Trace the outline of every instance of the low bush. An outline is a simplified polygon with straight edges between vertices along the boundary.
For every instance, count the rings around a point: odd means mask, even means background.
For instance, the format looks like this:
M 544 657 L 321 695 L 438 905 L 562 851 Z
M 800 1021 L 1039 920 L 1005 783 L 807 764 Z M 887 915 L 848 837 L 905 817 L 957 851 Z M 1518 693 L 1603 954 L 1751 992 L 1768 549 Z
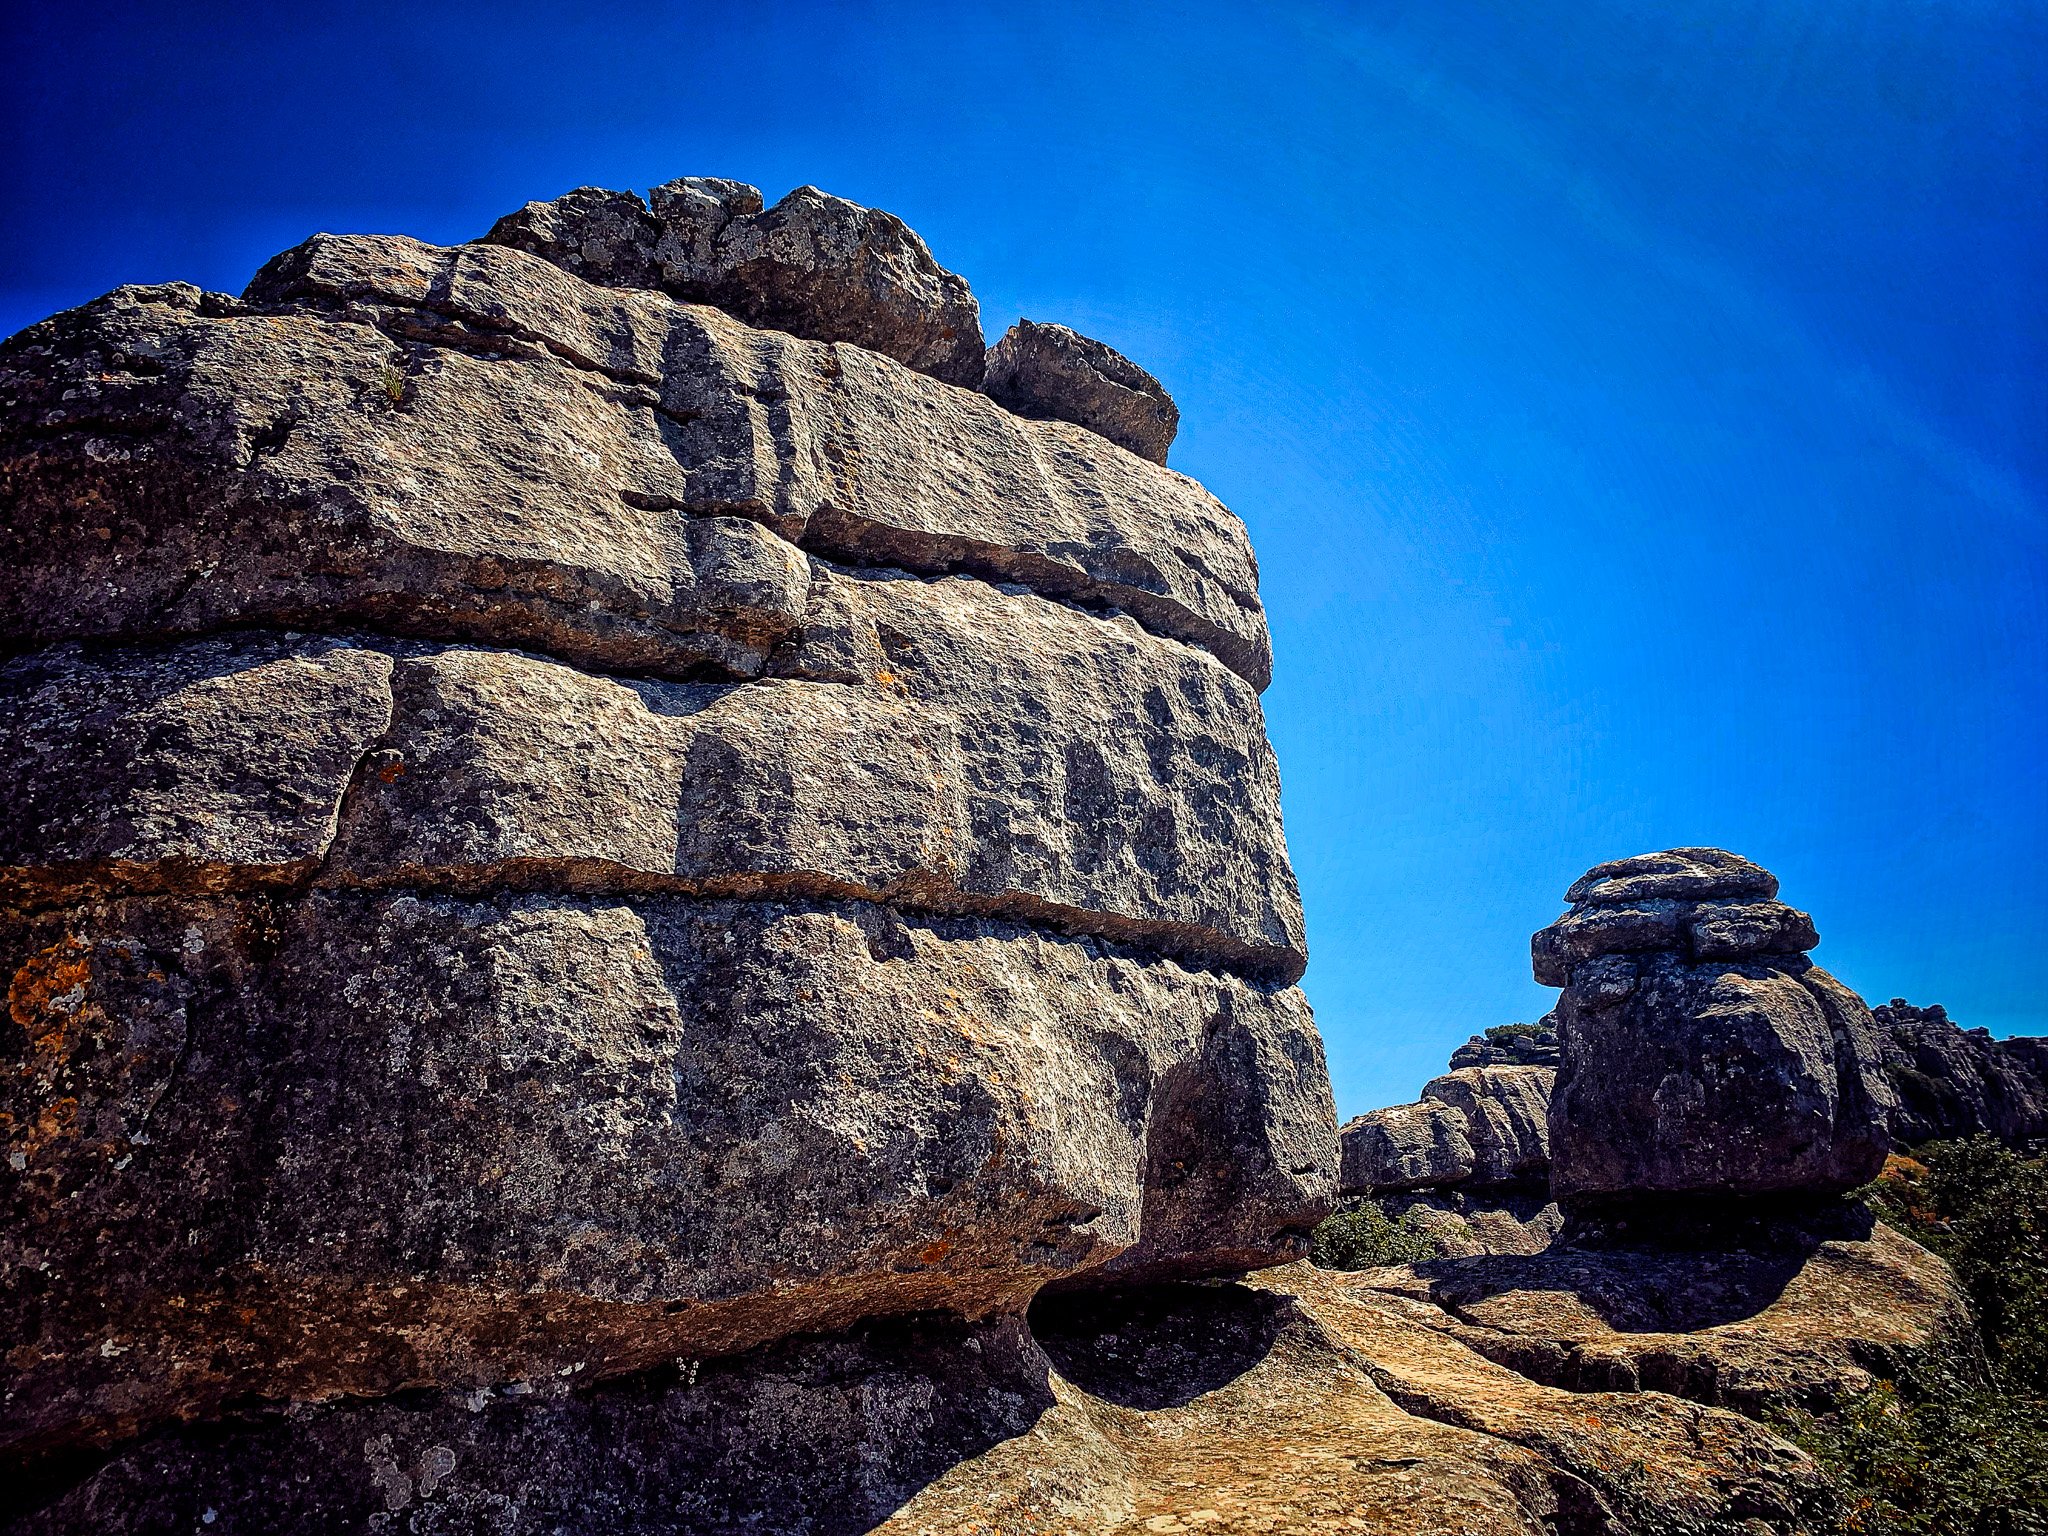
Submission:
M 1855 1536 L 2048 1536 L 2048 1161 L 2023 1158 L 1989 1138 L 1927 1145 L 1910 1158 L 1894 1157 L 1865 1196 L 1879 1218 L 1949 1261 L 1968 1294 L 1981 1332 L 1980 1349 L 1958 1343 L 1919 1352 L 1896 1378 L 1840 1403 L 1831 1413 L 1795 1415 L 1785 1427 L 1828 1472 L 1840 1495 L 1835 1528 Z
M 1438 1245 L 1407 1212 L 1396 1220 L 1380 1201 L 1366 1198 L 1348 1202 L 1319 1224 L 1312 1235 L 1310 1259 L 1318 1267 L 1337 1270 L 1353 1270 L 1418 1262 L 1439 1256 Z

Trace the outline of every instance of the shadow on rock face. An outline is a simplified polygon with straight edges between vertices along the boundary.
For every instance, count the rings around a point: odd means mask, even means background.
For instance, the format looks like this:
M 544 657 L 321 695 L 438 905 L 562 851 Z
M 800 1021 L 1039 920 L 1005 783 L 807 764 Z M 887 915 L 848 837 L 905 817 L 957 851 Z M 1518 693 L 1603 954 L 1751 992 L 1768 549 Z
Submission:
M 1868 1239 L 1873 1223 L 1868 1211 L 1855 1202 L 1762 1203 L 1754 1200 L 1713 1206 L 1698 1201 L 1611 1205 L 1576 1217 L 1561 1241 L 1539 1254 L 1438 1259 L 1412 1266 L 1441 1304 L 1460 1312 L 1494 1297 L 1515 1293 L 1568 1296 L 1610 1328 L 1623 1333 L 1687 1333 L 1751 1319 L 1777 1302 L 1824 1242 Z
M 1225 1385 L 1258 1364 L 1272 1348 L 1285 1321 L 1286 1303 L 1276 1296 L 1237 1285 L 1171 1284 L 1126 1290 L 1041 1293 L 1029 1312 L 1029 1325 L 1041 1349 L 1063 1376 L 1090 1395 L 1127 1407 L 1152 1410 L 1178 1406 Z
M 435 1536 L 491 1531 L 523 1536 L 716 1536 L 846 1536 L 870 1530 L 938 1475 L 1028 1430 L 1053 1403 L 1043 1359 L 1015 1318 L 980 1325 L 932 1315 L 872 1323 L 829 1338 L 797 1338 L 732 1360 L 689 1362 L 576 1392 L 563 1378 L 472 1392 L 406 1392 L 379 1399 L 255 1411 L 222 1422 L 166 1429 L 91 1463 L 42 1470 L 69 1476 L 69 1488 L 17 1486 L 0 1500 L 0 1533 L 234 1533 L 383 1529 Z

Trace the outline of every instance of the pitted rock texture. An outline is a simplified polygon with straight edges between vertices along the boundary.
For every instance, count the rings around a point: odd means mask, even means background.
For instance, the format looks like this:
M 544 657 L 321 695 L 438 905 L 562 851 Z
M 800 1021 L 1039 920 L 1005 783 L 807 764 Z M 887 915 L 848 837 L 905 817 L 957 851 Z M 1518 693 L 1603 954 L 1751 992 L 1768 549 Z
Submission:
M 1947 1267 L 1929 1252 L 1858 1210 L 1842 1209 L 1821 1222 L 1758 1222 L 1734 1245 L 1703 1249 L 1615 1243 L 1598 1249 L 1557 1243 L 1535 1253 L 1453 1257 L 1361 1273 L 1359 1279 L 1382 1305 L 1533 1381 L 1581 1393 L 1669 1394 L 1763 1419 L 1792 1406 L 1819 1410 L 1901 1372 L 1913 1352 L 1933 1346 L 1971 1348 L 1975 1335 L 1964 1293 Z
M 270 262 L 238 300 L 178 285 L 122 290 L 0 346 L 0 743 L 17 772 L 0 784 L 0 979 L 9 991 L 0 1133 L 10 1165 L 0 1287 L 10 1375 L 0 1435 L 14 1469 L 39 1477 L 173 1425 L 351 1399 L 394 1435 L 399 1394 L 503 1394 L 540 1382 L 590 1386 L 921 1311 L 991 1349 L 1040 1287 L 1196 1278 L 1296 1259 L 1334 1196 L 1337 1146 L 1323 1051 L 1294 980 L 1306 958 L 1258 695 L 1270 658 L 1244 529 L 1200 487 L 1066 422 L 1031 421 L 851 340 L 802 340 L 642 286 L 636 214 L 617 197 L 578 194 L 526 227 L 577 233 L 574 263 L 500 246 L 321 236 Z M 851 272 L 882 320 L 968 299 L 888 216 L 795 200 L 703 232 L 669 187 L 649 254 L 673 289 L 694 235 L 763 294 L 785 279 L 843 315 Z M 371 1455 L 362 1476 L 416 1513 L 449 1475 L 427 1446 L 403 1474 Z M 1015 1404 L 916 1421 L 1009 1426 Z M 858 1426 L 814 1453 L 858 1458 Z
M 1419 1102 L 1371 1111 L 1341 1128 L 1341 1185 L 1346 1194 L 1372 1194 L 1454 1186 L 1469 1192 L 1543 1188 L 1548 1175 L 1548 1112 L 1554 1074 L 1549 1067 L 1459 1067 L 1425 1085 Z
M 1833 1194 L 1867 1183 L 1882 1165 L 1893 1098 L 1880 1069 L 1877 1031 L 1861 999 L 1803 956 L 1818 941 L 1808 916 L 1774 901 L 1776 879 L 1754 864 L 1718 849 L 1678 849 L 1599 866 L 1571 887 L 1572 910 L 1531 941 L 1538 981 L 1565 988 L 1556 1012 L 1562 1051 L 1549 1118 L 1552 1190 L 1568 1211 L 1610 1201 L 1689 1195 L 1711 1198 Z
M 318 237 L 272 261 L 239 301 L 177 284 L 125 289 L 24 331 L 0 349 L 0 630 L 10 645 L 212 632 L 231 625 L 341 626 L 540 649 L 577 664 L 683 678 L 752 676 L 804 623 L 807 552 L 840 562 L 975 575 L 1104 612 L 1125 611 L 1150 631 L 1204 649 L 1262 689 L 1272 661 L 1244 528 L 1201 487 L 1063 422 L 1031 422 L 857 347 L 801 341 L 651 292 L 593 286 L 530 254 L 494 246 L 436 247 L 398 237 Z
M 1889 1123 L 1894 1142 L 1909 1147 L 1930 1140 L 1989 1135 L 2016 1146 L 2029 1147 L 2048 1140 L 2048 1037 L 1992 1038 L 1986 1029 L 1961 1029 L 1940 1005 L 1922 1008 L 1896 998 L 1871 1010 L 1880 1035 L 1884 1072 L 1899 1101 Z
M 876 1532 L 891 1536 L 1248 1531 L 1307 1536 L 1348 1529 L 1391 1536 L 1581 1536 L 1631 1530 L 1710 1530 L 1730 1520 L 1758 1535 L 1819 1529 L 1828 1511 L 1818 1472 L 1800 1451 L 1730 1405 L 1765 1413 L 1838 1382 L 1868 1380 L 1865 1364 L 1932 1339 L 1959 1305 L 1939 1265 L 1877 1241 L 1686 1267 L 1635 1254 L 1574 1261 L 1483 1259 L 1339 1276 L 1297 1264 L 1237 1286 L 1180 1286 L 1042 1297 L 1028 1315 L 971 1323 L 935 1314 L 864 1324 L 834 1337 L 787 1340 L 735 1358 L 674 1361 L 595 1388 L 577 1371 L 479 1389 L 239 1410 L 213 1427 L 172 1426 L 39 1485 L 12 1485 L 9 1533 L 255 1531 L 375 1528 L 415 1532 L 771 1534 Z
M 661 289 L 686 302 L 713 305 L 754 326 L 819 341 L 853 343 L 949 383 L 973 388 L 983 380 L 984 358 L 978 307 L 964 279 L 938 265 L 921 239 L 898 219 L 805 185 L 766 210 L 758 188 L 720 178 L 690 177 L 656 187 L 645 204 L 635 194 L 583 187 L 549 203 L 532 203 L 498 221 L 483 239 L 540 256 L 593 283 Z
M 1537 1066 L 1555 1068 L 1561 1055 L 1553 1016 L 1547 1015 L 1533 1032 L 1521 1025 L 1502 1027 L 1470 1038 L 1453 1052 L 1449 1064 L 1453 1070 L 1468 1067 L 1504 1066 Z
M 1018 415 L 1073 422 L 1154 463 L 1164 465 L 1179 422 L 1179 410 L 1156 378 L 1110 347 L 1061 325 L 1019 320 L 989 352 L 983 391 Z

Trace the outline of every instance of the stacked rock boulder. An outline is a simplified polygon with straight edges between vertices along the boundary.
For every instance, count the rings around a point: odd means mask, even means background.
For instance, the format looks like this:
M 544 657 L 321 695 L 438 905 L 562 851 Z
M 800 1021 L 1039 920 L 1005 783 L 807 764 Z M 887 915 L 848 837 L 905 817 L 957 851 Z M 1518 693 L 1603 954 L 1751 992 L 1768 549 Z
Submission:
M 1498 1027 L 1471 1037 L 1453 1052 L 1449 1064 L 1453 1070 L 1465 1067 L 1490 1066 L 1540 1066 L 1554 1069 L 1560 1060 L 1561 1052 L 1553 1016 L 1548 1015 L 1535 1026 L 1519 1024 Z
M 1819 940 L 1808 915 L 1775 900 L 1779 883 L 1767 870 L 1721 849 L 1679 848 L 1598 865 L 1569 888 L 1570 911 L 1531 941 L 1538 983 L 1565 989 L 1555 1013 L 1562 1049 L 1549 1118 L 1551 1188 L 1568 1214 L 1621 1205 L 1670 1210 L 1672 1196 L 1703 1201 L 1824 1198 L 1867 1183 L 1882 1166 L 1892 1105 L 1872 1016 L 1857 995 L 1805 958 Z
M 1242 526 L 1200 486 L 1067 420 L 1022 418 L 969 387 L 982 373 L 966 285 L 889 216 L 804 189 L 765 214 L 753 189 L 697 180 L 634 195 L 585 190 L 503 220 L 482 243 L 442 248 L 401 237 L 317 236 L 266 265 L 239 298 L 178 284 L 129 288 L 31 327 L 0 349 L 0 939 L 12 1031 L 0 1123 L 10 1164 L 0 1245 L 9 1379 L 0 1424 L 23 1478 L 233 1410 L 257 1428 L 146 1444 L 49 1506 L 46 1528 L 188 1527 L 209 1480 L 240 1478 L 251 1511 L 281 1494 L 279 1470 L 343 1443 L 389 1450 L 395 1414 L 462 1429 L 464 1474 L 516 1462 L 527 1513 L 583 1507 L 590 1530 L 661 1524 L 602 1514 L 586 1484 L 654 1473 L 575 1449 L 659 1441 L 678 1488 L 748 1415 L 846 1440 L 847 1468 L 996 1431 L 917 1388 L 864 1421 L 835 1385 L 867 1371 L 933 1380 L 1017 1373 L 1020 1309 L 1054 1281 L 1107 1284 L 1244 1270 L 1297 1257 L 1333 1196 L 1337 1143 L 1260 700 L 1271 657 Z M 450 1482 L 442 1442 L 362 1461 L 388 1511 Z M 799 1335 L 832 1335 L 703 1399 L 666 1397 L 698 1364 Z M 669 1511 L 674 1529 L 747 1525 L 773 1491 Z M 847 1493 L 883 1508 L 912 1465 Z M 929 1313 L 913 1343 L 868 1320 Z M 790 1381 L 826 1382 L 812 1409 L 791 1409 Z

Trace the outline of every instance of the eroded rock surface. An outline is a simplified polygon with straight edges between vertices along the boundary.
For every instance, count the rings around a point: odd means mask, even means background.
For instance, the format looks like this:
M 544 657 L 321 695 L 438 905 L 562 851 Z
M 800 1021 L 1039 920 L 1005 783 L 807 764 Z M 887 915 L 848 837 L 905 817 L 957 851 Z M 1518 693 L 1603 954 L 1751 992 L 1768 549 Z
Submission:
M 1808 915 L 1774 901 L 1776 878 L 1745 859 L 1714 849 L 1677 849 L 1598 866 L 1570 888 L 1571 910 L 1531 941 L 1538 981 L 1565 988 L 1556 1013 L 1563 1051 L 1549 1117 L 1552 1190 L 1566 1209 L 1675 1195 L 1709 1198 L 1830 1195 L 1867 1183 L 1882 1165 L 1893 1098 L 1880 1069 L 1876 1029 L 1861 999 L 1804 957 L 1818 940 Z
M 713 305 L 752 325 L 818 341 L 853 343 L 953 384 L 972 388 L 981 382 L 985 360 L 978 308 L 965 280 L 938 265 L 921 239 L 895 216 L 804 186 L 766 210 L 758 188 L 720 178 L 688 177 L 654 188 L 646 204 L 633 194 L 584 187 L 551 202 L 530 204 L 496 223 L 484 240 L 534 253 L 593 283 L 661 289 L 684 301 Z
M 1544 1188 L 1548 1172 L 1548 1115 L 1554 1072 L 1548 1067 L 1490 1066 L 1458 1068 L 1427 1083 L 1418 1102 L 1369 1112 L 1342 1127 L 1342 1182 L 1345 1193 L 1366 1194 L 1455 1186 L 1468 1191 Z
M 1963 1030 L 1940 1005 L 1922 1008 L 1896 998 L 1871 1010 L 1880 1035 L 1884 1072 L 1899 1102 L 1889 1124 L 1894 1141 L 1905 1147 L 1931 1140 L 1989 1135 L 2020 1147 L 2048 1141 L 2048 1037 L 1994 1038 L 1983 1028 Z
M 1944 1270 L 1902 1240 L 1832 1240 L 1768 1267 L 1747 1256 L 1682 1267 L 1637 1254 L 1572 1261 L 1483 1259 L 1339 1276 L 1302 1265 L 1266 1271 L 1252 1283 L 1044 1295 L 1028 1315 L 970 1323 L 936 1314 L 862 1324 L 834 1337 L 786 1340 L 734 1358 L 672 1361 L 593 1391 L 573 1371 L 471 1391 L 242 1411 L 205 1431 L 171 1426 L 121 1450 L 8 1528 L 49 1532 L 386 1528 L 419 1532 L 884 1532 L 892 1535 L 1244 1531 L 1310 1536 L 1345 1530 L 1442 1536 L 1582 1536 L 1619 1531 L 1711 1529 L 1732 1519 L 1754 1533 L 1819 1529 L 1828 1511 L 1826 1489 L 1806 1456 L 1743 1411 L 1778 1407 L 1939 1333 L 1960 1306 Z
M 889 216 L 803 193 L 764 214 L 738 192 L 677 183 L 649 211 L 593 191 L 527 213 L 528 250 L 322 235 L 270 262 L 239 300 L 178 285 L 117 291 L 0 347 L 0 747 L 19 770 L 0 785 L 0 961 L 9 1001 L 0 1126 L 10 1164 L 0 1281 L 8 1376 L 0 1443 L 23 1484 L 75 1478 L 89 1458 L 145 1442 L 203 1483 L 231 1440 L 250 1509 L 286 1460 L 317 1456 L 346 1478 L 274 1502 L 309 1528 L 363 1492 L 413 1521 L 480 1456 L 531 1465 L 506 1529 L 565 1504 L 698 1528 L 772 1506 L 599 1488 L 607 1435 L 670 1435 L 669 1474 L 734 1444 L 756 1457 L 898 1458 L 866 1493 L 813 1491 L 844 1511 L 882 1511 L 903 1479 L 1030 1421 L 1002 1366 L 925 1415 L 887 1399 L 929 1390 L 919 1345 L 860 1343 L 865 1320 L 932 1312 L 954 1351 L 1015 1349 L 1021 1310 L 1048 1281 L 1143 1284 L 1292 1260 L 1334 1195 L 1336 1140 L 1321 1046 L 1294 980 L 1306 958 L 1258 695 L 1270 655 L 1243 528 L 1198 486 L 1066 422 L 1026 420 L 931 374 L 979 379 L 971 297 Z M 749 1429 L 811 1366 L 636 1419 L 650 1373 L 830 1333 L 817 1373 L 874 1373 L 876 1421 L 813 1438 L 809 1419 L 767 1438 Z M 61 1508 L 102 1529 L 149 1529 L 172 1508 L 111 1470 Z M 393 1460 L 361 1449 L 431 1420 L 437 1440 Z M 559 1388 L 555 1419 L 524 1414 Z
M 1179 411 L 1157 379 L 1110 347 L 1061 325 L 1019 320 L 989 352 L 983 390 L 1018 415 L 1074 422 L 1154 463 L 1164 464 L 1178 425 Z

